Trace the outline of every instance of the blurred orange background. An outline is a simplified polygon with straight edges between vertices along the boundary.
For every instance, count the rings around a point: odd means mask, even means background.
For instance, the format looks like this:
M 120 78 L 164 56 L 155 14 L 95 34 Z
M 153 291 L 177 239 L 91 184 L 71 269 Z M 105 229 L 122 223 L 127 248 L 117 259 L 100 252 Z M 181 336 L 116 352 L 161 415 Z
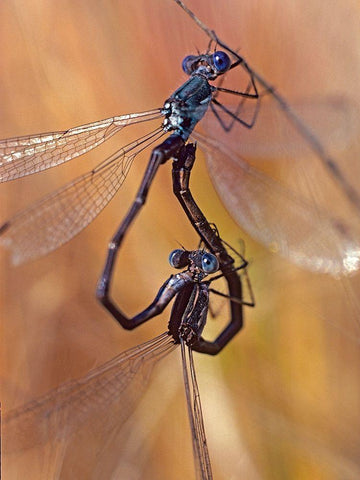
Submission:
M 217 358 L 195 357 L 215 479 L 358 479 L 360 475 L 360 370 L 358 277 L 339 280 L 306 272 L 270 253 L 246 235 L 228 216 L 210 183 L 203 158 L 199 155 L 192 180 L 193 194 L 209 219 L 217 224 L 223 238 L 233 244 L 244 238 L 257 305 L 254 311 L 246 311 L 246 328 Z M 209 42 L 172 0 L 82 2 L 38 0 L 27 2 L 4 1 L 0 3 L 0 103 L 1 138 L 62 129 L 120 114 L 156 108 L 186 79 L 180 67 L 183 56 L 206 48 Z M 44 258 L 13 269 L 6 251 L 1 251 L 1 395 L 3 411 L 22 404 L 69 379 L 78 377 L 128 348 L 166 330 L 168 313 L 132 332 L 126 332 L 103 310 L 94 297 L 95 286 L 104 262 L 107 244 L 134 196 L 150 152 L 137 158 L 120 193 L 93 224 L 68 244 Z M 187 5 L 228 44 L 240 50 L 250 64 L 286 96 L 344 94 L 359 102 L 360 55 L 359 2 L 258 1 L 244 2 L 229 0 L 224 3 L 194 0 Z M 176 353 L 159 364 L 151 380 L 153 384 L 133 422 L 127 445 L 111 445 L 121 464 L 113 478 L 175 479 L 193 478 L 193 463 L 179 359 Z M 197 246 L 197 239 L 172 195 L 170 163 L 160 169 L 145 207 L 125 241 L 118 260 L 113 296 L 131 316 L 147 306 L 171 271 L 166 260 L 170 251 L 182 244 L 189 249 Z M 127 130 L 85 157 L 53 170 L 1 185 L 1 221 L 88 169 L 137 135 L 136 128 Z M 42 478 L 46 458 L 40 450 L 4 457 L 3 472 L 5 479 Z M 96 438 L 73 445 L 78 470 L 65 469 L 61 478 L 86 478 L 85 467 L 96 463 L 96 453 L 100 448 Z

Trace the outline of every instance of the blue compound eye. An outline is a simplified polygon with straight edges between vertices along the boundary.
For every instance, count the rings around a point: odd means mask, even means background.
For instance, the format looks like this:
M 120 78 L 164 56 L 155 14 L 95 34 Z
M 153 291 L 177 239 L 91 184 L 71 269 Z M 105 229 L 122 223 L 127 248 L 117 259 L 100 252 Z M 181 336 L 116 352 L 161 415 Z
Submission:
M 191 75 L 192 71 L 193 73 L 193 68 L 194 60 L 198 58 L 198 57 L 193 55 L 189 55 L 184 58 L 182 62 L 182 68 L 184 72 L 188 75 Z
M 204 253 L 202 257 L 202 270 L 207 274 L 216 272 L 218 270 L 219 266 L 217 258 L 213 254 L 209 253 Z
M 186 251 L 181 249 L 177 249 L 173 251 L 172 251 L 169 256 L 169 262 L 172 267 L 178 269 L 183 268 L 187 266 L 189 261 L 188 254 L 189 256 L 189 252 Z
M 215 68 L 219 73 L 223 73 L 229 69 L 231 65 L 231 61 L 229 57 L 225 52 L 221 51 L 216 51 L 212 56 L 213 64 Z

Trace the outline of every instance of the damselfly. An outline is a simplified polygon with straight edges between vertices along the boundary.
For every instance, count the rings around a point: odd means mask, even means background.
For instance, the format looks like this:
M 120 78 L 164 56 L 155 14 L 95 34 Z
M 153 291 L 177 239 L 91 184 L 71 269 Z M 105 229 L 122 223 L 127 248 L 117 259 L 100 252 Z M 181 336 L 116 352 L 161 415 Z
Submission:
M 320 164 L 335 183 L 337 192 L 345 206 L 331 215 L 324 209 L 296 196 L 242 161 L 232 149 L 227 147 L 210 133 L 207 137 L 194 135 L 208 156 L 210 174 L 226 206 L 234 217 L 249 233 L 269 247 L 299 264 L 313 270 L 327 272 L 337 275 L 356 271 L 359 267 L 358 221 L 352 222 L 342 213 L 351 209 L 360 210 L 359 194 L 335 160 L 330 157 L 312 129 L 307 127 L 278 92 L 249 66 L 243 57 L 227 45 L 179 0 L 175 0 L 210 39 L 210 43 L 204 54 L 188 55 L 183 61 L 183 70 L 191 77 L 165 101 L 163 107 L 145 112 L 114 117 L 60 132 L 14 138 L 1 142 L 2 154 L 1 177 L 4 181 L 41 171 L 68 161 L 91 150 L 127 126 L 153 120 L 162 121 L 161 126 L 119 150 L 94 169 L 5 222 L 1 228 L 2 243 L 13 250 L 13 262 L 18 263 L 48 253 L 69 240 L 91 222 L 110 200 L 121 186 L 136 155 L 168 133 L 169 137 L 154 149 L 135 201 L 109 248 L 115 249 L 144 203 L 150 186 L 159 166 L 171 157 L 176 158 L 195 127 L 208 110 L 224 132 L 235 132 L 235 139 L 239 128 L 255 131 L 265 128 L 268 109 L 260 107 L 260 101 L 270 99 L 283 114 L 282 120 L 301 137 L 307 149 L 314 152 Z M 240 70 L 246 79 L 245 85 L 228 88 L 212 83 L 218 78 L 230 77 L 232 73 Z M 111 262 L 113 253 L 109 251 L 107 263 Z
M 216 256 L 202 249 L 191 251 L 177 249 L 170 254 L 169 261 L 172 267 L 186 270 L 172 276 L 163 284 L 151 305 L 133 318 L 128 318 L 119 309 L 122 324 L 127 327 L 135 327 L 157 315 L 166 308 L 170 301 L 175 298 L 168 327 L 168 331 L 151 340 L 124 352 L 105 364 L 89 372 L 85 377 L 68 382 L 38 399 L 7 414 L 5 418 L 3 442 L 4 450 L 8 452 L 32 448 L 39 444 L 52 443 L 56 448 L 58 458 L 53 459 L 54 465 L 59 462 L 56 468 L 58 478 L 62 478 L 61 469 L 70 439 L 84 424 L 94 422 L 100 417 L 104 422 L 109 410 L 113 414 L 112 428 L 118 428 L 125 421 L 140 399 L 155 364 L 175 349 L 177 345 L 181 345 L 182 360 L 185 390 L 192 437 L 194 457 L 198 479 L 213 479 L 207 445 L 192 350 L 204 351 L 206 344 L 210 353 L 216 353 L 216 342 L 208 342 L 201 336 L 207 320 L 210 292 L 226 295 L 211 288 L 212 281 L 222 278 L 222 274 L 213 275 L 218 271 L 219 265 Z M 250 301 L 243 300 L 240 286 L 238 296 L 229 299 L 239 307 L 231 310 L 238 313 L 230 320 L 241 329 L 243 305 L 254 306 L 251 289 L 246 270 L 247 263 L 241 255 L 237 254 L 241 264 L 233 268 L 233 272 L 242 271 L 250 294 Z M 121 459 L 121 446 L 117 457 Z M 235 318 L 241 311 L 241 318 Z M 95 475 L 90 478 L 99 478 Z

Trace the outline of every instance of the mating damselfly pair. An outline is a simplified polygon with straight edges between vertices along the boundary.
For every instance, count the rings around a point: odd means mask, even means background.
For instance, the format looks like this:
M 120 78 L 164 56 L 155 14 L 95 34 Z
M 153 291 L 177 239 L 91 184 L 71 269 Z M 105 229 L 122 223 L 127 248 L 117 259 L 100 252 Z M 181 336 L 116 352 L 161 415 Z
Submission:
M 240 174 L 236 175 L 230 166 L 236 157 L 217 138 L 217 134 L 208 136 L 204 147 L 215 159 L 209 168 L 221 165 L 213 176 L 219 183 L 223 182 L 224 187 L 219 187 L 223 192 L 225 202 L 229 201 L 231 191 L 236 191 L 235 202 L 245 199 L 250 202 L 233 207 L 232 212 L 236 215 L 244 216 L 251 233 L 258 236 L 273 249 L 277 250 L 298 262 L 315 270 L 326 271 L 338 274 L 355 270 L 357 266 L 356 227 L 356 218 L 349 223 L 342 216 L 342 207 L 339 211 L 340 216 L 326 216 L 320 207 L 313 210 L 313 203 L 295 198 L 291 192 L 277 188 L 277 183 L 265 178 L 260 174 L 256 174 L 239 160 L 235 160 L 235 172 L 240 167 Z M 272 89 L 262 86 L 260 90 L 261 96 L 261 103 L 256 123 L 252 131 L 256 131 L 256 126 L 272 124 L 274 119 L 271 107 L 267 107 L 266 101 L 273 101 Z M 235 108 L 240 108 L 239 112 L 249 116 L 249 124 L 256 109 L 257 102 L 254 111 L 248 101 L 236 103 Z M 340 111 L 344 104 L 334 101 L 332 109 L 327 102 L 323 109 L 329 118 L 336 110 L 336 106 L 340 104 Z M 216 125 L 206 118 L 209 132 L 218 132 Z M 59 205 L 61 212 L 65 211 L 69 201 Z M 245 75 L 244 92 L 249 84 L 249 75 Z M 246 141 L 241 140 L 242 148 L 250 148 Z M 341 193 L 346 197 L 349 190 L 340 188 Z M 231 133 L 228 138 L 238 139 L 239 132 L 233 138 Z M 206 47 L 201 46 L 204 52 L 209 44 L 206 40 Z M 212 51 L 220 46 L 211 45 Z M 30 242 L 31 247 L 36 246 L 36 242 Z M 334 142 L 336 148 L 339 148 L 335 137 Z M 295 142 L 294 151 L 300 142 Z M 277 155 L 269 148 L 272 156 Z M 192 49 L 184 53 L 194 53 Z M 230 178 L 225 177 L 229 170 Z M 335 211 L 339 205 L 334 205 Z M 31 215 L 25 217 L 31 220 Z M 237 124 L 232 131 L 236 131 Z M 274 211 L 279 214 L 273 216 Z M 58 220 L 58 211 L 55 216 Z M 230 183 L 235 180 L 237 184 Z M 288 125 L 287 119 L 284 126 Z

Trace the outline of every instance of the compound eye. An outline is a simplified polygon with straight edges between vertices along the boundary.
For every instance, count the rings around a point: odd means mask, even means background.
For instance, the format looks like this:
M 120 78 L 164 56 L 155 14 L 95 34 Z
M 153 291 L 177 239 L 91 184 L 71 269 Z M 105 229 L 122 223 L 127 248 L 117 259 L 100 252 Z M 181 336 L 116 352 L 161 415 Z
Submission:
M 193 73 L 194 67 L 193 69 L 194 62 L 198 57 L 193 55 L 189 55 L 184 58 L 182 62 L 182 68 L 184 72 L 188 75 L 191 75 L 192 71 Z
M 181 249 L 177 249 L 173 251 L 172 251 L 169 256 L 169 261 L 170 265 L 174 268 L 179 269 L 183 268 L 187 266 L 189 262 L 188 256 L 189 252 L 186 251 Z
M 216 256 L 210 253 L 204 253 L 202 257 L 202 270 L 206 273 L 208 274 L 213 273 L 217 271 L 219 267 L 219 264 L 217 259 Z
M 216 51 L 212 56 L 213 64 L 215 68 L 219 73 L 223 73 L 227 71 L 230 67 L 231 65 L 231 61 L 229 57 L 225 52 L 221 51 Z

